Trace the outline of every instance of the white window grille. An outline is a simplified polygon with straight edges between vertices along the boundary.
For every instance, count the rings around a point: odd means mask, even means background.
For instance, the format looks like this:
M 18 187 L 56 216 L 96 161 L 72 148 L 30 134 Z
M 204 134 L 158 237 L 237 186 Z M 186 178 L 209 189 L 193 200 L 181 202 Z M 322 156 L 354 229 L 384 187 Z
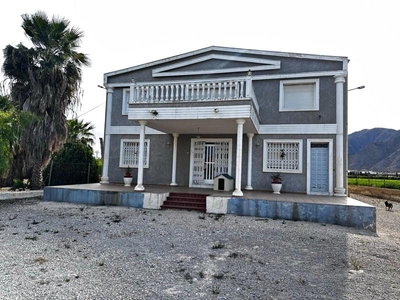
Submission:
M 139 156 L 139 139 L 132 139 L 128 140 L 124 138 L 121 142 L 120 163 L 120 167 L 125 167 L 138 168 Z M 143 167 L 148 169 L 149 165 L 149 153 L 150 141 L 146 138 L 144 145 Z
M 302 140 L 264 140 L 264 147 L 263 170 L 265 172 L 277 172 L 298 173 L 302 173 Z
M 130 96 L 130 89 L 123 89 L 122 106 L 122 115 L 128 115 L 128 104 Z
M 319 110 L 319 79 L 307 79 L 305 80 L 286 80 L 280 82 L 280 101 L 279 106 L 280 111 Z

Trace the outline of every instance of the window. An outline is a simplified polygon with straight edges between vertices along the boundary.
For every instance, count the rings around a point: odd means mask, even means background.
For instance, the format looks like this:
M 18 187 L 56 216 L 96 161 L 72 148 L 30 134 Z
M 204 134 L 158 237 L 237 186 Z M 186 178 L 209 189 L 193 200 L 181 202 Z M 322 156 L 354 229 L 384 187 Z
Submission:
M 302 140 L 269 140 L 265 139 L 264 142 L 263 169 L 264 172 L 277 172 L 298 173 L 302 173 Z
M 289 80 L 280 82 L 280 104 L 279 111 L 288 111 L 311 110 L 319 110 L 319 79 L 307 79 L 305 80 Z
M 127 113 L 128 108 L 128 104 L 130 96 L 130 89 L 123 89 L 122 106 L 122 115 L 128 115 L 128 111 Z
M 121 142 L 120 163 L 120 167 L 125 167 L 138 168 L 139 154 L 139 139 L 122 139 Z M 146 138 L 144 146 L 144 151 L 143 164 L 144 168 L 149 168 L 149 155 L 150 141 Z

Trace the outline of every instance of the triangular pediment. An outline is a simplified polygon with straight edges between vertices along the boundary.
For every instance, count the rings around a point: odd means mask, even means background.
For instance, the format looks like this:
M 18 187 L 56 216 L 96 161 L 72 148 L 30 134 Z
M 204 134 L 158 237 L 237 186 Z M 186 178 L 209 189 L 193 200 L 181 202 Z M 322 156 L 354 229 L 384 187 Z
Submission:
M 295 53 L 257 50 L 212 46 L 205 48 L 185 53 L 159 60 L 127 68 L 103 74 L 105 78 L 104 82 L 108 82 L 106 78 L 144 69 L 151 68 L 153 77 L 181 76 L 186 76 L 231 73 L 231 74 L 252 71 L 272 70 L 281 69 L 281 60 L 289 58 L 293 59 L 306 59 L 336 61 L 340 61 L 345 63 L 345 68 L 347 68 L 347 58 L 342 57 Z
M 250 57 L 220 54 L 215 54 L 211 53 L 203 56 L 190 59 L 158 68 L 152 70 L 152 76 L 155 77 L 187 76 L 200 75 L 209 75 L 214 74 L 246 72 L 250 70 L 252 71 L 269 70 L 280 69 L 280 60 L 274 60 Z M 204 62 L 211 61 L 217 61 L 236 62 L 240 62 L 240 65 L 233 67 L 223 67 L 221 63 L 217 64 L 222 67 L 197 69 L 190 70 L 190 66 L 194 66 Z

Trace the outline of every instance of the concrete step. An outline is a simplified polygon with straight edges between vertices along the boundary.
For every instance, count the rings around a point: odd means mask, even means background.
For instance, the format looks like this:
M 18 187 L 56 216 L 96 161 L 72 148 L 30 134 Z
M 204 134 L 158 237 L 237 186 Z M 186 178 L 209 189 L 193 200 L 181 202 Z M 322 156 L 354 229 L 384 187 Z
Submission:
M 181 193 L 177 193 L 173 192 L 175 193 L 170 193 L 170 196 L 168 196 L 166 201 L 161 206 L 162 209 L 166 209 L 170 208 L 177 209 L 184 209 L 195 210 L 203 212 L 206 212 L 206 199 L 207 195 L 201 194 Z

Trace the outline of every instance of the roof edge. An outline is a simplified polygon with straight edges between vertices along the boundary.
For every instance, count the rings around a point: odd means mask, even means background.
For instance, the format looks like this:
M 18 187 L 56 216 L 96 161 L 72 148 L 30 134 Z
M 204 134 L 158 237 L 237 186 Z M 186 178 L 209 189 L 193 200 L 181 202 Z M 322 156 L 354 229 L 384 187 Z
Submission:
M 286 52 L 273 51 L 257 50 L 250 49 L 229 47 L 217 46 L 210 46 L 204 48 L 169 57 L 162 59 L 146 63 L 135 66 L 114 71 L 105 73 L 104 76 L 104 84 L 107 84 L 107 77 L 113 76 L 149 67 L 173 61 L 192 56 L 196 55 L 213 50 L 218 51 L 229 52 L 233 52 L 247 54 L 265 55 L 272 56 L 288 57 L 308 59 L 330 60 L 335 61 L 344 61 L 343 69 L 347 71 L 348 58 L 343 56 L 333 56 L 313 54 L 296 53 Z

